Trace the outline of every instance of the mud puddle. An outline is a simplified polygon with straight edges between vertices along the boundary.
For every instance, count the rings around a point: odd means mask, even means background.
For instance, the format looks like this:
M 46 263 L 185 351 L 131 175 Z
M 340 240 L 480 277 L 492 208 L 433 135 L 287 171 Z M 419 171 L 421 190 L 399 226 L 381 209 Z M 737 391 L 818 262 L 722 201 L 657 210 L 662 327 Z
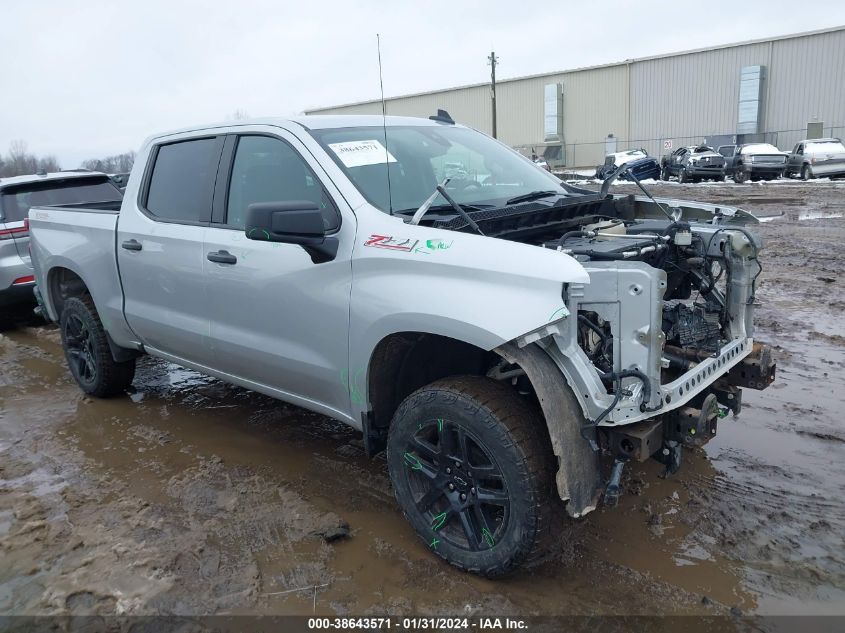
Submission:
M 718 437 L 703 450 L 685 452 L 682 471 L 664 480 L 655 461 L 628 469 L 619 508 L 598 510 L 585 520 L 561 524 L 558 546 L 545 563 L 512 578 L 493 582 L 458 572 L 433 557 L 405 523 L 393 498 L 384 462 L 364 457 L 358 434 L 336 422 L 150 358 L 140 364 L 133 395 L 106 401 L 83 398 L 66 372 L 55 328 L 29 323 L 0 335 L 0 591 L 1 613 L 262 614 L 623 614 L 756 613 L 845 613 L 845 505 L 840 494 L 845 480 L 845 432 L 840 421 L 845 397 L 842 271 L 845 267 L 845 220 L 829 217 L 798 222 L 788 214 L 759 228 L 767 242 L 764 271 L 759 283 L 758 338 L 777 345 L 779 372 L 775 384 L 765 392 L 744 391 L 745 408 L 739 417 L 723 419 Z M 800 210 L 811 194 L 815 208 L 842 212 L 844 203 L 837 188 L 796 184 L 765 195 L 784 195 L 783 207 Z M 673 187 L 672 196 L 718 199 L 718 187 Z

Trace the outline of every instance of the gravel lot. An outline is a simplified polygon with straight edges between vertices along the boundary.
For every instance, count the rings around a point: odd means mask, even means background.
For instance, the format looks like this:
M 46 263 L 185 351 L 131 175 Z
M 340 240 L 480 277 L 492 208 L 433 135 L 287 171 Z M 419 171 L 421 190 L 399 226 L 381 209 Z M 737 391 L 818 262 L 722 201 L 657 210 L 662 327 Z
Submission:
M 27 319 L 0 335 L 0 611 L 4 614 L 501 614 L 716 614 L 845 613 L 845 427 L 845 291 L 845 183 L 783 182 L 759 184 L 653 185 L 654 195 L 724 202 L 767 217 L 759 229 L 766 242 L 759 291 L 758 338 L 776 346 L 779 376 L 766 392 L 745 391 L 742 415 L 723 419 L 718 436 L 704 450 L 686 451 L 680 474 L 660 480 L 660 465 L 651 462 L 628 470 L 621 505 L 560 526 L 559 545 L 544 564 L 503 581 L 489 581 L 455 571 L 432 556 L 404 522 L 392 496 L 384 461 L 365 458 L 357 433 L 330 420 L 154 359 L 142 360 L 131 395 L 107 401 L 84 398 L 67 373 L 56 328 Z

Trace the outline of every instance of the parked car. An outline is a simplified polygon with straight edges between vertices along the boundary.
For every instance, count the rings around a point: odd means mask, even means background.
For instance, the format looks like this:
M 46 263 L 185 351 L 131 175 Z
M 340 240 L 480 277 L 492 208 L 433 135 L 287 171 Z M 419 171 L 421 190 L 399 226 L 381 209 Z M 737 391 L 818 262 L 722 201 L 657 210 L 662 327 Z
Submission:
M 782 176 L 786 168 L 787 154 L 771 144 L 763 143 L 753 143 L 737 145 L 726 145 L 718 147 L 718 151 L 725 159 L 725 174 L 733 179 L 737 183 L 743 183 L 747 181 L 773 180 Z
M 680 183 L 693 182 L 699 182 L 705 180 L 724 181 L 725 177 L 724 169 L 725 161 L 723 157 L 712 148 L 706 145 L 681 147 L 668 154 L 664 155 L 661 160 L 661 180 L 668 181 L 672 176 L 677 177 Z
M 649 157 L 645 149 L 634 149 L 621 152 L 614 153 L 606 155 L 604 164 L 596 167 L 595 179 L 603 180 L 616 171 L 623 165 L 632 161 L 641 160 Z M 622 180 L 628 180 L 627 174 L 623 174 L 620 178 Z M 657 164 L 656 160 L 652 160 Z
M 803 140 L 796 145 L 788 158 L 785 176 L 789 177 L 799 176 L 804 180 L 820 177 L 840 178 L 845 177 L 845 147 L 840 139 L 834 138 Z
M 552 171 L 550 166 L 546 160 L 542 157 L 537 157 L 533 159 L 534 164 L 548 172 Z
M 492 577 L 508 573 L 543 550 L 543 543 L 562 529 L 554 507 L 564 501 L 572 518 L 594 510 L 602 494 L 610 505 L 618 498 L 624 464 L 657 455 L 671 474 L 681 466 L 682 445 L 700 445 L 715 435 L 719 417 L 740 407 L 740 387 L 765 388 L 775 376 L 770 350 L 752 339 L 759 240 L 746 226 L 757 221 L 751 214 L 721 205 L 673 201 L 671 212 L 648 196 L 614 195 L 570 187 L 487 135 L 443 120 L 372 116 L 309 116 L 290 120 L 237 121 L 237 125 L 204 126 L 153 136 L 141 147 L 120 209 L 34 207 L 29 214 L 36 279 L 46 315 L 58 323 L 70 372 L 84 392 L 97 397 L 121 394 L 133 380 L 136 358 L 144 352 L 340 420 L 362 431 L 368 455 L 385 451 L 397 503 L 427 548 L 456 566 Z M 435 167 L 447 152 L 475 155 L 496 177 L 483 187 L 435 188 Z M 600 448 L 615 458 L 609 482 L 603 479 Z
M 29 231 L 26 219 L 30 206 L 43 205 L 84 203 L 89 204 L 121 201 L 122 195 L 105 174 L 73 171 L 0 178 L 0 308 L 19 303 L 35 303 L 33 292 L 35 281 L 29 254 Z

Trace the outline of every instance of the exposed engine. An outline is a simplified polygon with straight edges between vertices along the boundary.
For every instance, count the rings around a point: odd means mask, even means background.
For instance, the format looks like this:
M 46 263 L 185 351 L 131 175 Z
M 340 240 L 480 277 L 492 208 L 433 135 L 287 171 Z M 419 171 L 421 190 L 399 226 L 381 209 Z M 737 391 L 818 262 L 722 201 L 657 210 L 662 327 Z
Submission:
M 719 229 L 707 224 L 650 220 L 610 220 L 594 223 L 566 232 L 558 239 L 543 245 L 571 254 L 582 262 L 615 260 L 643 262 L 666 273 L 666 287 L 662 312 L 662 325 L 668 356 L 688 357 L 699 360 L 718 353 L 721 346 L 731 339 L 729 310 L 731 245 L 731 240 L 721 236 L 727 229 Z M 597 314 L 583 313 L 579 315 L 579 334 L 581 346 L 600 371 L 608 372 L 613 360 L 612 338 L 601 318 Z
M 729 411 L 739 412 L 742 386 L 762 390 L 774 380 L 775 366 L 768 346 L 752 342 L 756 279 L 762 270 L 757 256 L 761 241 L 743 226 L 757 220 L 742 211 L 704 204 L 658 201 L 646 192 L 646 197 L 608 195 L 606 181 L 601 193 L 573 190 L 579 195 L 558 198 L 552 203 L 537 201 L 500 209 L 480 209 L 472 213 L 476 228 L 456 214 L 431 222 L 437 227 L 461 231 L 475 230 L 489 237 L 511 240 L 564 252 L 581 262 L 590 276 L 590 284 L 564 286 L 563 298 L 578 321 L 561 327 L 577 337 L 577 344 L 586 357 L 572 374 L 588 419 L 581 434 L 597 448 L 617 456 L 605 497 L 618 496 L 620 471 L 628 459 L 644 460 L 654 455 L 673 473 L 680 465 L 681 445 L 701 445 L 715 435 L 717 420 Z M 588 372 L 593 380 L 581 379 Z

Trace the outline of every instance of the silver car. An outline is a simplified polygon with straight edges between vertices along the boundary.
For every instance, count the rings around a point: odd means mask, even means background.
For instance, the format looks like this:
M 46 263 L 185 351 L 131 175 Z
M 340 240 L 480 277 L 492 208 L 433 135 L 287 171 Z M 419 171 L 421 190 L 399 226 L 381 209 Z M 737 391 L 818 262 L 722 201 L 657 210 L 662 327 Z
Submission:
M 845 147 L 839 138 L 823 138 L 803 140 L 796 145 L 789 156 L 785 176 L 799 176 L 804 180 L 820 177 L 840 178 L 845 176 Z
M 122 193 L 105 174 L 90 172 L 68 172 L 26 175 L 0 179 L 0 309 L 6 310 L 11 305 L 35 302 L 33 291 L 35 280 L 29 253 L 29 228 L 26 219 L 31 206 L 102 203 L 121 201 Z

